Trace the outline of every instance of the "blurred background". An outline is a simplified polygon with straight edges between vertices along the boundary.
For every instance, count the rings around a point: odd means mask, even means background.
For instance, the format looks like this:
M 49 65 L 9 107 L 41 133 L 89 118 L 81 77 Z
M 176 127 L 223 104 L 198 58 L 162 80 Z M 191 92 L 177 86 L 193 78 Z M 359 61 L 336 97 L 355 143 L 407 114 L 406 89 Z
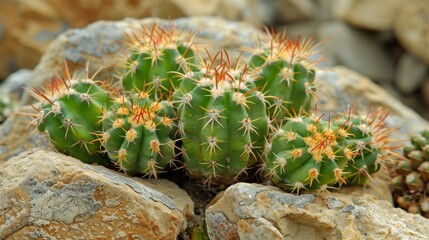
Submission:
M 319 67 L 326 67 L 342 65 L 369 78 L 419 113 L 425 118 L 429 120 L 429 0 L 90 0 L 0 0 L 0 85 L 22 85 L 22 81 L 37 64 L 51 41 L 67 29 L 83 27 L 98 20 L 118 20 L 126 18 L 135 18 L 156 17 L 170 19 L 199 15 L 219 16 L 229 20 L 246 21 L 257 26 L 265 25 L 280 30 L 286 28 L 287 35 L 293 38 L 298 37 L 313 38 L 320 43 L 317 48 L 323 53 L 326 60 L 320 63 Z

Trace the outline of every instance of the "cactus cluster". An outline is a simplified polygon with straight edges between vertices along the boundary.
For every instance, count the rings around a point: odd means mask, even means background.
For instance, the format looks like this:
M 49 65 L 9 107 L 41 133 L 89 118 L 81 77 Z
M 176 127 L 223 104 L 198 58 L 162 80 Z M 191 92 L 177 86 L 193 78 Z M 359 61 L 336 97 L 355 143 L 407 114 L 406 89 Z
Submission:
M 315 69 L 307 60 L 311 52 L 311 42 L 288 40 L 284 33 L 270 33 L 257 49 L 250 51 L 249 61 L 231 60 L 227 51 L 221 51 L 214 55 L 201 51 L 191 40 L 174 31 L 172 26 L 164 28 L 155 24 L 152 28 L 143 28 L 140 34 L 126 34 L 129 49 L 125 50 L 119 78 L 121 88 L 106 89 L 86 75 L 73 77 L 66 71 L 66 78 L 55 82 L 43 92 L 35 90 L 36 95 L 44 102 L 38 111 L 36 122 L 39 130 L 47 133 L 56 148 L 83 161 L 115 166 L 130 175 L 157 177 L 170 167 L 185 168 L 190 176 L 210 184 L 231 184 L 255 169 L 276 184 L 287 189 L 326 189 L 347 183 L 362 184 L 380 168 L 380 159 L 388 143 L 388 131 L 380 114 L 369 115 L 363 118 L 349 114 L 345 117 L 325 120 L 311 112 L 311 102 L 315 95 Z
M 396 166 L 395 176 L 392 179 L 392 190 L 395 203 L 400 207 L 412 213 L 419 213 L 429 219 L 429 130 L 423 130 L 420 134 L 410 137 L 411 144 L 403 148 L 403 157 L 398 162 Z

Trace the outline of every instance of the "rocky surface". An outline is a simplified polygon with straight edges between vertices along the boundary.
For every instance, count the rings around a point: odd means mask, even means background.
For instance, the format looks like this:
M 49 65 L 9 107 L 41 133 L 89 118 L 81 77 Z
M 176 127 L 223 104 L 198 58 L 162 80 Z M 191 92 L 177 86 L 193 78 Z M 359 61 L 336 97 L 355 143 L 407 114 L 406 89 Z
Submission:
M 50 42 L 63 32 L 70 28 L 83 27 L 98 20 L 118 20 L 128 17 L 142 18 L 155 16 L 168 19 L 197 15 L 221 16 L 231 20 L 245 20 L 257 24 L 264 22 L 269 22 L 272 15 L 265 1 L 255 0 L 231 1 L 227 0 L 212 0 L 209 5 L 206 1 L 196 0 L 191 1 L 185 0 L 169 0 L 157 1 L 135 0 L 126 1 L 118 0 L 101 1 L 97 0 L 89 2 L 82 0 L 77 1 L 71 0 L 58 1 L 52 0 L 16 0 L 14 1 L 0 1 L 0 51 L 3 55 L 0 59 L 0 81 L 13 72 L 21 68 L 33 68 L 38 62 L 40 57 L 46 50 Z
M 384 31 L 392 29 L 396 14 L 399 9 L 404 1 L 398 0 L 381 0 L 377 1 L 369 0 L 336 0 L 333 5 L 334 9 L 333 9 L 335 16 L 341 19 L 347 23 L 357 27 L 362 28 L 373 30 Z
M 208 232 L 212 240 L 231 239 L 305 239 L 309 240 L 322 239 L 426 239 L 429 234 L 429 220 L 417 215 L 409 214 L 400 209 L 393 208 L 389 202 L 377 199 L 370 195 L 343 195 L 333 194 L 323 195 L 303 194 L 299 196 L 283 192 L 275 187 L 244 183 L 238 183 L 228 188 L 222 195 L 218 197 L 206 211 L 206 217 Z
M 173 183 L 166 180 L 158 180 L 154 181 L 129 178 L 100 166 L 87 165 L 75 159 L 59 154 L 43 151 L 30 151 L 13 158 L 0 166 L 0 239 L 70 239 L 75 238 L 88 239 L 175 239 L 187 226 L 187 221 L 193 217 L 193 203 L 186 193 Z

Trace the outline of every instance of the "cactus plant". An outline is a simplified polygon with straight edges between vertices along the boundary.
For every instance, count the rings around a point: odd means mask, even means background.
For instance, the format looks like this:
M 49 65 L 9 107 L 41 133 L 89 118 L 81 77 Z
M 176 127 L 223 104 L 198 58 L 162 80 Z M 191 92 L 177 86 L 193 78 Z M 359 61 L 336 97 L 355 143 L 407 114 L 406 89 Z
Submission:
M 230 61 L 226 52 L 220 52 L 214 58 L 210 57 L 209 61 L 202 63 L 200 71 L 194 72 L 187 72 L 182 75 L 181 84 L 173 97 L 178 109 L 180 121 L 179 128 L 183 145 L 183 155 L 186 166 L 192 176 L 196 178 L 203 179 L 211 183 L 222 183 L 227 184 L 236 181 L 238 176 L 242 174 L 257 161 L 258 149 L 262 149 L 265 137 L 268 133 L 269 120 L 266 111 L 265 102 L 262 93 L 255 88 L 253 76 L 247 72 L 247 67 L 241 65 L 239 59 L 235 65 Z M 218 57 L 220 63 L 215 65 Z
M 163 28 L 156 24 L 150 29 L 143 28 L 140 34 L 126 34 L 128 40 L 129 50 L 130 54 L 124 53 L 126 57 L 124 67 L 124 72 L 121 79 L 122 84 L 125 90 L 134 90 L 141 91 L 145 88 L 153 89 L 152 93 L 154 98 L 159 98 L 162 94 L 171 92 L 180 85 L 177 72 L 182 73 L 188 68 L 193 68 L 195 60 L 195 54 L 191 40 L 192 36 L 187 40 L 178 33 L 174 31 L 173 27 Z
M 175 131 L 175 113 L 171 102 L 166 100 L 160 101 L 153 101 L 149 98 L 150 93 L 142 91 L 128 95 L 118 94 L 112 101 L 112 108 L 104 113 L 102 123 L 104 131 L 100 135 L 100 139 L 110 158 L 118 167 L 129 175 L 142 175 L 157 178 L 159 172 L 165 170 L 172 162 L 176 154 L 175 140 L 172 138 Z
M 263 173 L 271 179 L 273 183 L 285 189 L 299 192 L 300 189 L 325 189 L 334 183 L 345 184 L 344 174 L 343 170 L 347 162 L 353 158 L 355 153 L 349 146 L 339 144 L 350 135 L 346 123 L 339 125 L 333 124 L 329 121 L 322 120 L 322 118 L 314 114 L 310 116 L 297 116 L 289 119 L 286 124 L 275 133 L 271 142 L 265 146 L 265 159 Z
M 326 121 L 316 115 L 294 117 L 289 119 L 285 125 L 274 134 L 272 142 L 265 147 L 265 153 L 264 172 L 275 184 L 292 191 L 301 189 L 314 190 L 324 190 L 328 188 L 339 187 L 343 184 L 362 185 L 374 174 L 379 170 L 383 159 L 390 151 L 388 144 L 390 140 L 389 135 L 392 129 L 385 127 L 383 115 L 377 112 L 364 117 L 348 115 L 331 121 Z
M 269 104 L 267 108 L 270 116 L 274 121 L 274 123 L 278 123 L 286 118 L 301 112 L 309 112 L 312 100 L 315 93 L 315 87 L 314 83 L 315 77 L 315 71 L 309 62 L 308 59 L 312 52 L 311 46 L 311 41 L 302 41 L 299 39 L 295 41 L 287 38 L 285 32 L 279 33 L 271 33 L 267 30 L 268 36 L 267 40 L 260 45 L 259 48 L 250 50 L 252 54 L 249 64 L 250 71 L 255 71 L 257 80 L 255 84 L 264 95 Z
M 66 64 L 65 78 L 58 79 L 54 79 L 50 87 L 43 92 L 35 88 L 34 95 L 43 102 L 35 119 L 36 124 L 39 131 L 46 133 L 53 145 L 60 151 L 88 163 L 97 163 L 102 164 L 106 163 L 106 159 L 100 151 L 101 147 L 100 143 L 96 141 L 97 137 L 95 133 L 101 130 L 101 126 L 99 122 L 102 115 L 102 109 L 109 106 L 109 96 L 106 90 L 96 84 L 96 81 L 88 77 L 88 64 L 85 74 L 78 73 L 71 77 Z
M 400 158 L 396 166 L 396 173 L 392 180 L 392 190 L 395 203 L 400 207 L 412 213 L 419 213 L 429 219 L 429 130 L 426 129 L 421 131 L 418 135 L 411 136 L 411 145 L 405 146 L 403 149 L 403 157 Z

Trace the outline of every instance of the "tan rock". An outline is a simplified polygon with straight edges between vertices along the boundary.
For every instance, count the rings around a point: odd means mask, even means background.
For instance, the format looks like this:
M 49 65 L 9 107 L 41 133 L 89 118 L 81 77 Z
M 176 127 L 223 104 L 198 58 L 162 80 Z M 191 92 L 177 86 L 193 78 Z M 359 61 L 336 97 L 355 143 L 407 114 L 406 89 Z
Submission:
M 391 30 L 393 27 L 393 23 L 395 19 L 397 11 L 398 11 L 404 1 L 402 0 L 380 0 L 376 1 L 370 0 L 336 0 L 333 5 L 333 9 L 334 15 L 347 23 L 357 27 L 373 30 L 382 31 Z
M 193 215 L 193 202 L 185 192 L 172 183 L 166 180 L 156 180 L 156 182 L 146 180 L 129 178 L 100 166 L 87 165 L 77 160 L 61 154 L 43 151 L 30 151 L 13 158 L 0 166 L 0 239 L 29 239 L 33 238 L 48 239 L 70 239 L 74 238 L 89 239 L 176 239 L 179 233 L 186 229 L 187 222 Z
M 299 196 L 283 192 L 275 187 L 244 183 L 237 183 L 226 190 L 217 202 L 206 209 L 206 220 L 209 234 L 212 240 L 219 239 L 304 239 L 308 240 L 325 239 L 426 239 L 429 234 L 429 220 L 419 215 L 414 215 L 393 207 L 389 202 L 376 199 L 373 195 L 341 194 L 328 194 L 322 195 L 304 194 Z
M 246 0 L 240 1 L 218 0 L 213 1 L 195 0 L 191 2 L 186 0 L 159 0 L 155 1 L 139 0 L 132 0 L 128 1 L 116 0 L 103 1 L 99 0 L 90 1 L 80 0 L 65 0 L 61 1 L 51 0 L 17 0 L 15 1 L 0 1 L 0 28 L 4 30 L 0 32 L 0 51 L 3 55 L 0 59 L 0 79 L 4 79 L 8 74 L 21 68 L 33 68 L 47 48 L 50 42 L 63 32 L 70 28 L 83 27 L 98 20 L 118 20 L 127 17 L 141 18 L 154 16 L 171 19 L 188 16 L 201 15 L 221 16 L 233 20 L 248 20 L 252 23 L 257 24 L 269 21 L 272 15 L 267 7 L 259 0 Z
M 416 56 L 429 65 L 429 38 L 427 33 L 429 30 L 428 18 L 429 12 L 429 5 L 427 0 L 410 0 L 403 3 L 396 17 L 394 25 L 394 30 L 397 37 L 402 45 L 410 52 Z

